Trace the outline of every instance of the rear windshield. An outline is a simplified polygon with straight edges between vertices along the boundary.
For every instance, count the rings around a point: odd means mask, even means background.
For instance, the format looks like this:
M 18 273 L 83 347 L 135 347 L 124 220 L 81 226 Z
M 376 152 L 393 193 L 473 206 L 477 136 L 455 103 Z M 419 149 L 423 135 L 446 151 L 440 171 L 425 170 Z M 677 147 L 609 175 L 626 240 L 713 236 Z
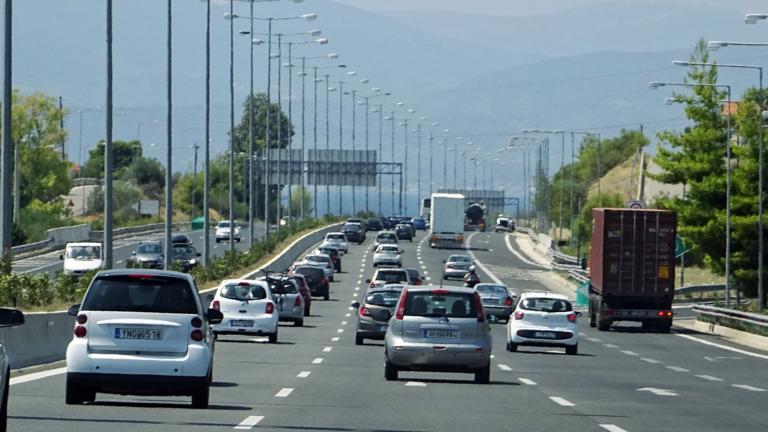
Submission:
M 343 234 L 327 234 L 326 238 L 329 239 L 340 240 L 344 240 L 344 238 L 345 238 Z
M 382 233 L 377 236 L 377 239 L 394 239 L 397 237 L 392 233 Z
M 299 277 L 293 276 L 289 278 L 291 279 L 289 280 L 293 280 L 297 285 L 301 287 L 305 287 L 306 285 L 306 279 L 303 277 Z
M 508 293 L 506 287 L 498 285 L 479 285 L 474 288 L 481 294 L 492 295 L 507 295 Z
M 220 296 L 224 298 L 243 301 L 248 300 L 261 300 L 266 298 L 267 296 L 266 290 L 262 287 L 257 285 L 243 284 L 244 285 L 236 284 L 228 284 L 221 288 Z
M 379 247 L 379 252 L 387 252 L 396 253 L 400 250 L 399 249 L 397 245 L 383 245 Z
M 328 262 L 330 257 L 318 255 L 310 255 L 306 257 L 307 261 L 324 262 Z
M 358 231 L 360 230 L 360 226 L 356 225 L 345 225 L 343 228 L 344 231 Z
M 275 290 L 277 294 L 294 294 L 298 293 L 298 283 L 295 284 L 288 279 L 284 279 L 280 284 L 281 288 Z
M 197 293 L 194 287 L 186 280 L 180 278 L 150 275 L 97 277 L 88 290 L 80 310 L 101 311 L 123 311 L 161 313 L 198 314 L 196 299 Z
M 147 254 L 152 253 L 161 253 L 162 249 L 160 245 L 156 244 L 146 244 L 144 245 L 140 245 L 138 248 L 138 253 L 143 253 Z
M 414 269 L 408 269 L 407 271 L 411 278 L 414 279 L 420 279 L 420 276 L 418 270 Z
M 572 307 L 571 303 L 565 300 L 546 298 L 525 298 L 520 304 L 520 308 L 526 310 L 546 312 L 567 312 L 572 311 Z
M 401 291 L 396 291 L 377 291 L 370 294 L 366 297 L 366 304 L 377 306 L 386 307 L 394 307 L 400 297 Z
M 477 318 L 477 312 L 472 294 L 450 292 L 437 294 L 433 292 L 412 292 L 407 295 L 405 306 L 405 315 L 414 316 L 466 318 Z
M 379 281 L 383 281 L 386 283 L 399 283 L 408 281 L 408 277 L 406 271 L 397 271 L 395 272 L 390 271 L 386 272 L 378 272 L 375 280 Z
M 301 267 L 294 270 L 296 273 L 304 275 L 308 282 L 319 281 L 324 275 L 323 270 L 318 268 L 305 267 Z
M 448 262 L 467 263 L 471 263 L 471 258 L 467 256 L 453 256 L 449 257 Z

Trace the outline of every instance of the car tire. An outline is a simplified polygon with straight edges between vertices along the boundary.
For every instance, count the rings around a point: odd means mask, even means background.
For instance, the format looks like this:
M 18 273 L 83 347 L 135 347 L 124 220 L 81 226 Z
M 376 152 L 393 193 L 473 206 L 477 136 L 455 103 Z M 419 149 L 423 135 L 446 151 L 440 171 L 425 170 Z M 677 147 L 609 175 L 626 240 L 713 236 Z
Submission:
M 589 325 L 591 328 L 595 328 L 597 324 L 596 317 L 597 316 L 593 313 L 590 313 L 589 318 Z
M 306 317 L 310 316 L 310 307 L 305 307 L 304 312 L 304 316 Z
M 356 335 L 355 338 L 355 344 L 358 345 L 363 345 L 364 343 L 364 339 L 362 336 Z
M 330 296 L 328 292 L 325 293 L 323 297 L 324 301 L 328 301 L 330 300 Z
M 276 328 L 274 333 L 272 333 L 268 335 L 268 339 L 269 343 L 273 344 L 277 343 L 278 339 L 278 332 L 277 328 Z
M 398 371 L 396 367 L 387 359 L 385 361 L 385 380 L 390 381 L 394 381 L 398 379 Z
M 657 323 L 656 328 L 659 333 L 670 333 L 672 324 L 671 321 L 661 321 Z
M 474 382 L 478 384 L 490 384 L 490 363 L 482 368 L 476 370 L 474 374 Z
M 303 317 L 302 319 L 297 319 L 299 320 L 294 321 L 294 326 L 297 327 L 303 327 L 304 323 Z
M 510 342 L 507 343 L 507 351 L 512 352 L 517 352 L 518 348 L 518 344 L 515 343 L 510 341 Z
M 78 405 L 83 403 L 87 401 L 91 401 L 95 400 L 95 392 L 90 392 L 81 386 L 72 382 L 68 375 L 66 382 L 65 393 L 65 403 L 69 405 Z
M 197 409 L 207 409 L 209 405 L 210 387 L 210 382 L 207 382 L 195 390 L 194 390 L 191 396 L 191 404 L 192 408 Z
M 566 347 L 565 352 L 568 355 L 577 355 L 578 353 L 578 344 L 574 344 L 576 345 L 568 346 Z
M 599 331 L 609 331 L 611 325 L 611 321 L 606 319 L 602 319 L 598 318 L 597 321 L 597 327 Z
M 10 388 L 9 389 L 10 381 L 9 383 L 10 373 L 10 369 L 6 369 L 5 374 L 5 390 L 2 397 L 2 406 L 0 406 L 0 431 L 7 431 L 7 410 Z

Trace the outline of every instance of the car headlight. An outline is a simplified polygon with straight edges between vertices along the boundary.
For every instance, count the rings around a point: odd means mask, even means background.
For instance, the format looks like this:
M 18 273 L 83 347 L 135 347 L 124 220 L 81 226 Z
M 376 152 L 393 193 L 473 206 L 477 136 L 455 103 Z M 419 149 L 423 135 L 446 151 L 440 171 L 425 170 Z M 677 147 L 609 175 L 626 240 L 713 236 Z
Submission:
M 190 265 L 196 265 L 197 263 L 196 259 L 192 258 L 194 259 L 190 259 L 189 262 Z

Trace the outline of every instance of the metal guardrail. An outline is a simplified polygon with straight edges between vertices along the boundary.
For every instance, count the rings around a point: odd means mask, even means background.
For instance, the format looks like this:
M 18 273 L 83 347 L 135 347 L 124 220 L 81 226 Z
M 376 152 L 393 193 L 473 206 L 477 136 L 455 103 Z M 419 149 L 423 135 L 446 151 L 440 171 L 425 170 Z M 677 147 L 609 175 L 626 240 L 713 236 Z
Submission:
M 675 291 L 676 294 L 685 294 L 707 292 L 721 291 L 725 290 L 725 284 L 709 284 L 707 285 L 693 285 L 676 288 Z
M 764 315 L 741 311 L 727 308 L 723 308 L 709 305 L 694 305 L 693 310 L 700 314 L 707 314 L 735 319 L 750 321 L 754 323 L 759 324 L 768 328 L 768 316 Z
M 694 305 L 693 309 L 697 314 L 697 320 L 703 322 L 708 323 L 712 326 L 718 325 L 763 336 L 768 336 L 768 316 L 736 310 L 706 305 Z
M 53 245 L 53 238 L 47 238 L 46 240 L 25 244 L 14 246 L 10 249 L 13 255 L 18 255 L 39 250 L 45 249 Z

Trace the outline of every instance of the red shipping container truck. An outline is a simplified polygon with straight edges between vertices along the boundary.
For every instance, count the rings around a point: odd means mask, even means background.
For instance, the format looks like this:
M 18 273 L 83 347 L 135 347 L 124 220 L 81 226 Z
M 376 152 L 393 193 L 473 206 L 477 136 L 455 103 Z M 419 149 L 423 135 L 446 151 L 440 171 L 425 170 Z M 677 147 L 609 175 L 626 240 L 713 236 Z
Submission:
M 669 332 L 672 324 L 673 313 L 671 307 L 674 296 L 675 264 L 676 214 L 670 211 L 651 209 L 629 209 L 595 208 L 590 257 L 590 278 L 589 322 L 591 327 L 597 326 L 600 331 L 607 331 L 614 321 L 632 321 L 641 322 L 644 329 L 656 329 L 662 332 Z

